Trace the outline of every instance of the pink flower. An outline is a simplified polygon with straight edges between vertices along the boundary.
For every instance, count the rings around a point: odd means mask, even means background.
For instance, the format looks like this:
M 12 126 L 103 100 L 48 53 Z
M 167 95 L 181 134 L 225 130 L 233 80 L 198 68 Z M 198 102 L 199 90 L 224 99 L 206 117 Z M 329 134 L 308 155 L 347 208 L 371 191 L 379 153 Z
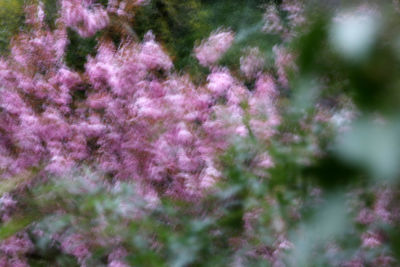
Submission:
M 84 262 L 82 261 L 91 254 L 87 247 L 85 243 L 84 238 L 82 235 L 78 234 L 73 234 L 69 236 L 68 236 L 62 240 L 61 245 L 61 249 L 67 253 L 74 255 L 80 262 Z
M 0 96 L 0 107 L 6 111 L 12 114 L 20 114 L 24 112 L 27 108 L 25 103 L 21 98 L 17 92 L 15 92 L 7 90 L 2 90 Z
M 205 189 L 207 189 L 213 186 L 217 180 L 219 177 L 220 179 L 221 174 L 213 165 L 211 162 L 209 162 L 201 175 L 200 180 L 200 188 Z
M 267 9 L 264 15 L 264 19 L 265 23 L 263 27 L 263 31 L 274 34 L 281 34 L 285 29 L 283 25 L 277 9 L 275 5 L 271 4 L 272 5 L 268 5 Z
M 128 253 L 127 253 L 125 249 L 121 248 L 117 248 L 109 254 L 108 258 L 109 264 L 108 262 L 108 267 L 127 267 L 130 266 L 126 264 L 123 259 L 127 256 Z
M 156 69 L 162 69 L 167 71 L 171 69 L 173 66 L 171 59 L 169 57 L 155 41 L 155 38 L 151 31 L 146 34 L 144 38 L 145 41 L 142 45 L 139 57 L 140 62 L 146 66 L 149 70 Z
M 82 82 L 80 77 L 79 74 L 70 70 L 66 67 L 63 67 L 58 70 L 58 72 L 54 77 L 49 80 L 50 82 L 53 86 L 62 86 L 66 88 L 71 89 L 75 86 Z
M 217 62 L 221 57 L 231 46 L 233 42 L 234 38 L 234 33 L 230 31 L 219 30 L 214 32 L 213 32 L 207 40 L 203 40 L 199 46 L 195 47 L 194 51 L 197 59 L 202 66 L 210 66 Z
M 277 69 L 278 76 L 278 80 L 282 86 L 286 87 L 289 85 L 288 82 L 287 71 L 290 69 L 295 69 L 294 59 L 293 55 L 286 50 L 286 49 L 281 46 L 274 45 L 276 46 L 273 47 L 273 51 L 275 58 L 275 65 Z
M 184 123 L 180 123 L 178 126 L 178 130 L 177 137 L 178 142 L 183 143 L 181 144 L 186 144 L 193 140 L 193 136 L 188 130 L 185 124 Z
M 219 70 L 216 70 L 211 73 L 207 78 L 208 82 L 208 87 L 211 92 L 218 96 L 222 95 L 234 84 L 234 80 L 227 69 L 223 69 Z
M 305 20 L 304 12 L 304 8 L 301 2 L 302 1 L 292 0 L 285 0 L 283 1 L 282 10 L 288 12 L 288 18 L 290 25 L 292 28 L 300 26 L 304 24 Z
M 370 248 L 372 248 L 380 246 L 382 243 L 381 237 L 378 234 L 370 232 L 366 232 L 368 233 L 364 233 L 361 238 L 362 238 L 362 246 Z
M 245 56 L 240 57 L 240 70 L 242 71 L 246 78 L 252 78 L 256 77 L 259 72 L 263 70 L 262 69 L 265 63 L 265 61 L 261 53 L 258 48 L 259 47 L 255 47 L 248 49 Z
M 33 245 L 31 241 L 26 233 L 21 234 L 15 235 L 5 240 L 0 243 L 0 250 L 5 253 L 9 255 L 14 255 L 27 253 L 33 249 Z
M 104 28 L 108 25 L 109 21 L 109 17 L 105 9 L 98 5 L 94 5 L 92 1 L 72 0 L 63 0 L 61 3 L 62 7 L 61 10 L 62 10 L 61 14 L 63 22 L 68 26 L 74 29 L 83 37 L 89 37 L 93 35 L 98 31 Z
M 257 164 L 259 167 L 266 168 L 270 168 L 274 166 L 274 163 L 270 155 L 267 154 L 269 153 L 264 153 L 260 155 L 259 155 L 257 159 Z

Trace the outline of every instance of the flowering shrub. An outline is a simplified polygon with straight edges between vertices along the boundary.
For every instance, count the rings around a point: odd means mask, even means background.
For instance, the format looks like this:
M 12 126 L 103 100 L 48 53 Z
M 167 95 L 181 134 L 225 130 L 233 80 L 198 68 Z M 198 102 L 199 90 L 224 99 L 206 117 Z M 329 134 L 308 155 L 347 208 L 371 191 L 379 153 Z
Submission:
M 107 31 L 118 17 L 124 20 L 134 19 L 135 9 L 148 1 L 120 1 L 62 0 L 54 29 L 47 25 L 43 3 L 26 6 L 26 30 L 13 38 L 9 55 L 0 59 L 0 174 L 4 182 L 0 188 L 0 215 L 3 224 L 0 228 L 0 266 L 52 265 L 57 266 L 164 266 L 185 266 L 210 264 L 214 266 L 286 266 L 327 266 L 390 265 L 394 263 L 398 247 L 387 235 L 396 236 L 399 214 L 396 204 L 399 153 L 390 146 L 397 143 L 398 123 L 387 114 L 396 109 L 387 98 L 377 93 L 377 98 L 386 105 L 365 102 L 364 90 L 371 91 L 370 85 L 383 84 L 386 92 L 392 92 L 398 80 L 385 72 L 370 73 L 376 64 L 382 66 L 381 59 L 374 54 L 374 40 L 362 44 L 364 51 L 356 61 L 346 51 L 342 54 L 329 34 L 336 34 L 351 45 L 358 45 L 337 20 L 328 16 L 335 11 L 324 11 L 327 15 L 306 21 L 305 5 L 300 1 L 283 1 L 281 5 L 268 4 L 261 31 L 280 37 L 267 58 L 256 45 L 243 50 L 238 74 L 231 66 L 222 66 L 217 63 L 236 41 L 234 31 L 219 29 L 193 48 L 193 55 L 208 72 L 204 83 L 194 83 L 189 75 L 175 71 L 174 62 L 152 32 L 147 32 L 141 42 L 122 30 L 119 43 L 109 38 Z M 82 71 L 66 66 L 66 51 L 71 29 L 84 38 L 97 38 L 96 50 L 88 56 Z M 365 29 L 367 37 L 378 38 L 371 29 Z M 392 47 L 377 48 L 392 56 Z M 388 63 L 397 64 L 396 57 L 386 56 Z M 366 182 L 369 176 L 387 181 Z M 380 122 L 383 126 L 377 131 L 369 130 Z M 368 117 L 368 108 L 376 113 Z
M 141 44 L 127 39 L 117 49 L 110 41 L 104 40 L 99 44 L 96 56 L 89 57 L 82 74 L 68 68 L 62 61 L 67 42 L 66 27 L 70 27 L 86 38 L 106 26 L 109 20 L 106 9 L 89 1 L 62 1 L 57 29 L 50 31 L 44 23 L 44 14 L 41 5 L 28 7 L 28 22 L 33 26 L 29 33 L 20 34 L 14 39 L 10 57 L 3 60 L 1 105 L 2 109 L 2 156 L 1 165 L 4 176 L 12 176 L 30 168 L 42 166 L 44 171 L 50 174 L 60 174 L 83 163 L 95 165 L 116 179 L 140 181 L 144 191 L 152 194 L 156 191 L 183 198 L 201 195 L 201 188 L 207 189 L 218 179 L 217 156 L 229 143 L 229 136 L 239 134 L 244 137 L 249 134 L 244 119 L 247 110 L 241 107 L 241 103 L 249 103 L 249 111 L 254 118 L 249 123 L 258 137 L 268 140 L 279 123 L 279 117 L 274 107 L 276 91 L 273 78 L 259 78 L 254 92 L 250 92 L 225 69 L 213 68 L 206 85 L 194 86 L 187 77 L 174 74 L 171 60 L 149 31 Z M 229 46 L 233 39 L 233 33 L 221 32 L 212 35 L 208 41 L 194 50 L 212 64 Z M 109 9 L 113 10 L 115 3 L 111 3 Z

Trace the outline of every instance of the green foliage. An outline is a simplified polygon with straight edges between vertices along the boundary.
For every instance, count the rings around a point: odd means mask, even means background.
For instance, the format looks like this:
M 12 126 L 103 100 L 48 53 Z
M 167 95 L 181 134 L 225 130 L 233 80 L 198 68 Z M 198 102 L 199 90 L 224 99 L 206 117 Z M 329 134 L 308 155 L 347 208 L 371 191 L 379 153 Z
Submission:
M 220 64 L 228 66 L 237 72 L 239 68 L 239 62 L 243 49 L 254 46 L 259 48 L 262 53 L 271 60 L 272 46 L 280 39 L 275 36 L 271 36 L 261 32 L 263 24 L 262 19 L 264 11 L 263 6 L 272 1 L 266 0 L 236 1 L 234 5 L 229 1 L 225 0 L 219 1 L 211 1 L 203 0 L 202 3 L 208 15 L 208 23 L 212 25 L 212 29 L 216 29 L 220 27 L 229 28 L 233 30 L 236 34 L 235 41 L 233 45 L 223 57 L 220 61 Z
M 97 40 L 95 36 L 89 38 L 85 38 L 81 37 L 78 33 L 71 29 L 68 29 L 68 35 L 69 43 L 66 49 L 65 62 L 66 60 L 67 65 L 73 69 L 80 70 L 80 71 L 84 70 L 84 66 L 86 62 L 88 56 L 95 56 L 95 48 L 97 44 Z
M 197 0 L 180 1 L 178 0 L 153 0 L 148 4 L 138 9 L 135 13 L 133 28 L 141 38 L 147 31 L 152 30 L 155 35 L 160 42 L 165 45 L 169 52 L 175 60 L 176 67 L 180 69 L 189 64 L 195 64 L 194 60 L 190 57 L 195 41 L 204 38 L 212 29 L 208 23 L 207 18 L 207 12 L 202 8 L 201 3 Z
M 43 1 L 42 1 L 44 5 L 44 9 L 46 17 L 45 16 L 45 21 L 53 30 L 55 27 L 55 22 L 58 16 L 59 5 L 60 5 L 59 1 L 53 0 L 45 0 Z
M 7 50 L 11 39 L 14 35 L 20 31 L 23 25 L 25 19 L 23 6 L 24 0 L 0 0 L 0 54 L 4 54 Z

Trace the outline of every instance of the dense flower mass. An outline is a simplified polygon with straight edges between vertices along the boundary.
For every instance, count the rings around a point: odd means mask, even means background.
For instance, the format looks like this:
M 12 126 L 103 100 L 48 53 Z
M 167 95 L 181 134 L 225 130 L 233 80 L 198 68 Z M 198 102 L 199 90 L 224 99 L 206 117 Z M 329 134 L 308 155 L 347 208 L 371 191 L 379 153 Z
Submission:
M 60 19 L 57 30 L 50 31 L 41 23 L 36 23 L 31 31 L 17 36 L 13 43 L 11 57 L 2 61 L 1 81 L 3 88 L 0 96 L 1 118 L 1 168 L 4 175 L 12 176 L 30 168 L 41 166 L 49 173 L 60 174 L 75 166 L 93 163 L 103 171 L 118 179 L 139 181 L 144 191 L 151 194 L 155 192 L 183 197 L 199 196 L 203 190 L 212 186 L 219 177 L 217 157 L 228 145 L 230 138 L 238 134 L 244 136 L 248 135 L 248 129 L 244 122 L 245 113 L 249 112 L 255 117 L 249 123 L 257 137 L 267 140 L 272 134 L 279 120 L 275 107 L 274 99 L 277 93 L 274 78 L 259 77 L 255 91 L 251 92 L 226 69 L 214 68 L 208 77 L 205 85 L 195 86 L 188 77 L 174 74 L 172 61 L 149 31 L 141 43 L 130 40 L 123 41 L 117 49 L 112 42 L 102 41 L 99 45 L 96 56 L 89 57 L 82 74 L 66 67 L 62 60 L 66 45 L 66 27 L 71 27 L 84 37 L 90 36 L 106 26 L 109 20 L 106 9 L 90 1 L 79 1 L 63 0 Z M 195 49 L 200 63 L 206 65 L 213 64 L 229 47 L 233 40 L 233 33 L 218 31 Z M 30 7 L 30 12 L 43 14 L 40 7 Z M 251 105 L 249 111 L 244 110 L 240 105 L 246 101 Z
M 137 185 L 136 192 L 141 195 L 149 207 L 155 208 L 161 196 L 167 195 L 183 199 L 193 199 L 201 196 L 222 177 L 218 158 L 236 136 L 247 137 L 251 130 L 261 140 L 268 141 L 279 122 L 279 116 L 275 107 L 277 92 L 274 77 L 261 72 L 260 65 L 246 67 L 246 73 L 257 79 L 255 91 L 251 92 L 225 68 L 213 66 L 205 84 L 197 86 L 191 82 L 189 76 L 176 74 L 170 58 L 151 32 L 146 33 L 142 42 L 125 38 L 117 48 L 112 41 L 100 40 L 95 56 L 88 56 L 84 72 L 78 72 L 66 66 L 63 60 L 68 42 L 66 30 L 68 26 L 84 37 L 89 37 L 108 26 L 110 14 L 126 16 L 126 2 L 110 1 L 107 9 L 92 1 L 62 0 L 57 29 L 50 31 L 45 24 L 42 4 L 27 7 L 27 21 L 32 27 L 31 31 L 17 35 L 12 44 L 10 57 L 1 59 L 0 82 L 2 86 L 0 97 L 0 168 L 3 178 L 10 178 L 32 168 L 39 168 L 44 175 L 61 175 L 78 166 L 89 165 L 118 181 L 135 181 Z M 234 35 L 231 31 L 216 31 L 210 38 L 195 49 L 197 59 L 203 66 L 212 66 L 232 44 Z M 59 242 L 61 251 L 74 256 L 82 265 L 91 254 L 87 240 L 80 232 L 50 237 Z M 2 243 L 0 250 L 9 259 L 3 258 L 4 264 L 27 265 L 22 256 L 32 246 L 19 237 L 13 237 Z M 2 215 L 4 220 L 9 220 L 9 210 L 15 203 L 11 197 L 4 195 L 2 199 Z M 266 154 L 260 156 L 256 167 L 263 169 L 273 166 L 271 158 Z M 110 254 L 110 266 L 125 266 L 121 256 Z M 250 122 L 246 122 L 247 113 L 254 117 Z M 26 244 L 21 248 L 13 244 Z

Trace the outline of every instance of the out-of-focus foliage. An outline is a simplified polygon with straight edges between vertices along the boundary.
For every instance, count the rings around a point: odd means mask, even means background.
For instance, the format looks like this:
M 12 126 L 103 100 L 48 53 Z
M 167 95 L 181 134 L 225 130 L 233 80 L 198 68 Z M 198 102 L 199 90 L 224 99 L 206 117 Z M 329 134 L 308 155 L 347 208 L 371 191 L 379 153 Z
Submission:
M 79 70 L 84 70 L 84 65 L 86 62 L 88 56 L 95 56 L 95 48 L 97 44 L 96 38 L 94 37 L 87 38 L 83 38 L 78 34 L 72 30 L 68 30 L 68 35 L 69 43 L 67 47 L 67 51 L 65 56 L 65 60 L 68 67 Z

